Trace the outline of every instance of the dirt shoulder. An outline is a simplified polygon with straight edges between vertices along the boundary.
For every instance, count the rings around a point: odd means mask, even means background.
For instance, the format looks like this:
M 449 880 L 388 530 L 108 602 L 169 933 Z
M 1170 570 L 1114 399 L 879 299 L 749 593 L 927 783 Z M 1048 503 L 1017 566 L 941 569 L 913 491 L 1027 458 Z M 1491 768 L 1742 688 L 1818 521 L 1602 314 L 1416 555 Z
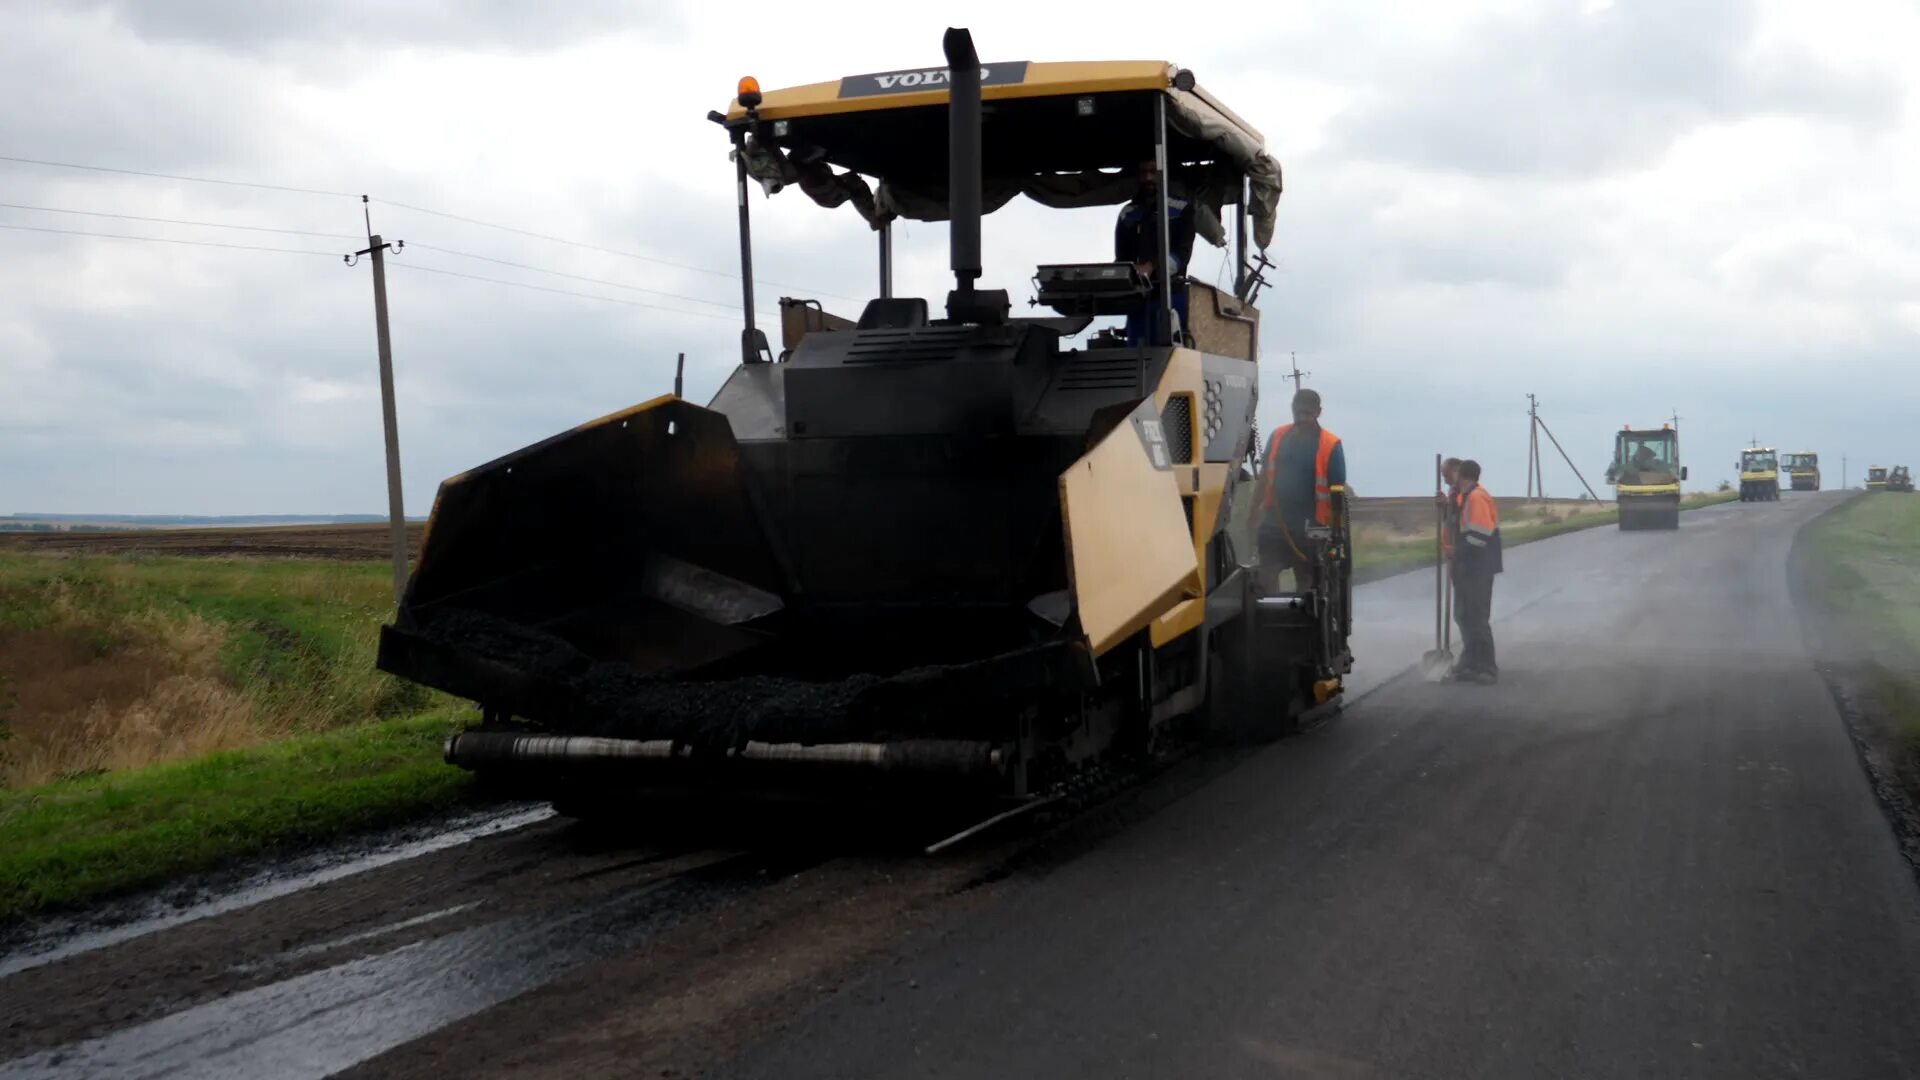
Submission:
M 1790 582 L 1810 652 L 1832 692 L 1860 754 L 1862 765 L 1916 874 L 1920 878 L 1920 500 L 1893 494 L 1873 494 L 1854 498 L 1806 527 L 1796 539 L 1790 560 Z
M 390 532 L 385 524 L 351 524 L 339 525 L 130 530 L 113 532 L 71 531 L 0 533 L 0 549 L 43 553 L 64 552 L 80 554 L 211 557 L 288 558 L 339 560 L 383 560 L 390 556 Z M 411 552 L 417 556 L 424 531 L 423 523 L 408 523 L 408 535 Z

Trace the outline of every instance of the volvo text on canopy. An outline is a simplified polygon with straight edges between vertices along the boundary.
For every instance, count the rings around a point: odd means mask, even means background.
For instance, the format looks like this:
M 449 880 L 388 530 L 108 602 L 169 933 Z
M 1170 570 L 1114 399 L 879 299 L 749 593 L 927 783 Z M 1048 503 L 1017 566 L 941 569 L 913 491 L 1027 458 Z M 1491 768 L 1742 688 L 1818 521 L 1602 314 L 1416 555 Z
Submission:
M 1227 524 L 1252 493 L 1259 317 L 1253 301 L 1279 198 L 1279 170 L 1257 132 L 1166 62 L 981 64 L 966 31 L 948 31 L 944 64 L 765 92 L 749 79 L 718 122 L 729 140 L 739 205 L 744 320 L 738 366 L 705 408 L 671 395 L 621 410 L 444 482 L 398 621 L 383 633 L 380 666 L 480 703 L 484 722 L 449 742 L 448 759 L 582 810 L 616 794 L 988 794 L 1025 802 L 1210 727 L 1280 733 L 1336 699 L 1346 670 L 1351 601 L 1344 506 L 1311 536 L 1315 592 L 1260 595 Z M 1146 159 L 1165 177 L 1154 210 L 1158 266 L 1166 266 L 1169 186 L 1186 199 L 1199 238 L 1237 249 L 1237 288 L 1230 293 L 1112 263 L 1051 263 L 1032 274 L 1040 315 L 1014 316 L 1008 292 L 982 283 L 980 217 L 1019 196 L 1049 207 L 1120 205 L 1133 197 L 1126 169 Z M 778 353 L 753 319 L 752 202 L 791 190 L 877 236 L 878 293 L 853 320 L 831 318 L 808 301 L 786 302 Z M 888 229 L 898 219 L 948 220 L 953 286 L 942 302 L 893 294 Z M 1156 339 L 1133 347 L 1111 334 L 1072 346 L 1095 317 L 1151 305 L 1167 316 L 1184 286 L 1188 320 L 1156 319 Z

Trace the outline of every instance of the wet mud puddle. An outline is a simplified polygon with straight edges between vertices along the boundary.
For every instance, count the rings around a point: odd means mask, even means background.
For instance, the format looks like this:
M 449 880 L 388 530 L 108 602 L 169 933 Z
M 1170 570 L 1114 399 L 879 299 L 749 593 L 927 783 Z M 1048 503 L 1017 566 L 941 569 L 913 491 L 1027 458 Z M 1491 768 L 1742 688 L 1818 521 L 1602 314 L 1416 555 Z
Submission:
M 355 875 L 533 825 L 554 816 L 550 807 L 536 807 L 469 815 L 437 828 L 432 834 L 416 840 L 371 845 L 371 850 L 330 851 L 260 871 L 238 882 L 206 891 L 205 895 L 185 904 L 162 898 L 150 898 L 110 910 L 105 923 L 98 915 L 85 921 L 57 919 L 44 922 L 28 940 L 10 947 L 6 955 L 0 955 L 0 979 L 203 919 L 220 916 Z
M 586 963 L 632 949 L 764 879 L 730 872 L 740 856 L 713 853 L 682 861 L 653 882 L 559 910 L 519 911 L 465 926 L 481 903 L 457 904 L 285 951 L 253 968 L 306 968 L 302 973 L 190 1007 L 104 1035 L 1 1062 L 0 1075 L 11 1078 L 326 1077 L 540 986 Z M 314 957 L 335 952 L 364 954 L 313 970 Z

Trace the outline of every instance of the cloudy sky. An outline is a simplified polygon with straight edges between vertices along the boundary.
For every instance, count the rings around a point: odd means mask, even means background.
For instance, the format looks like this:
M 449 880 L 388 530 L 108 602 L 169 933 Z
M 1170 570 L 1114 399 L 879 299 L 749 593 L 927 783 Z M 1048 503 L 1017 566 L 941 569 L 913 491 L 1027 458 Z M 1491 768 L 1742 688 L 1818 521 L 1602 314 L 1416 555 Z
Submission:
M 417 0 L 0 2 L 0 156 L 309 189 L 278 191 L 0 161 L 0 448 L 0 512 L 379 513 L 384 485 L 368 270 L 344 266 L 368 192 L 377 231 L 408 241 L 390 281 L 408 510 L 424 514 L 441 477 L 670 387 L 675 354 L 688 354 L 688 395 L 704 401 L 731 367 L 738 309 L 731 176 L 721 132 L 703 119 L 747 72 L 774 86 L 938 62 L 942 15 L 915 23 L 898 3 L 798 5 Z M 974 2 L 970 24 L 986 59 L 1164 58 L 1184 65 L 1264 132 L 1287 173 L 1264 330 L 1266 423 L 1281 415 L 1289 352 L 1311 373 L 1363 494 L 1418 493 L 1438 449 L 1481 458 L 1496 492 L 1523 490 L 1529 390 L 1562 443 L 1597 485 L 1619 425 L 1659 423 L 1677 409 L 1696 487 L 1724 477 L 1751 437 L 1862 465 L 1920 459 L 1920 74 L 1920 14 L 1908 0 L 1591 0 L 1216 4 L 1169 21 L 1164 8 Z M 822 211 L 792 192 L 755 205 L 760 297 L 812 295 L 851 315 L 872 288 L 872 237 L 849 211 Z M 987 282 L 1022 291 L 1035 263 L 1105 258 L 1112 211 L 1051 212 L 1016 202 L 986 224 Z M 901 239 L 901 292 L 944 296 L 944 225 L 909 225 Z M 70 235 L 104 233 L 281 248 L 259 251 Z M 1577 481 L 1558 460 L 1547 471 L 1549 494 L 1573 495 Z M 591 299 L 432 273 L 454 272 L 612 299 Z M 1225 271 L 1218 253 L 1195 255 L 1202 276 Z M 251 225 L 280 233 L 133 219 Z

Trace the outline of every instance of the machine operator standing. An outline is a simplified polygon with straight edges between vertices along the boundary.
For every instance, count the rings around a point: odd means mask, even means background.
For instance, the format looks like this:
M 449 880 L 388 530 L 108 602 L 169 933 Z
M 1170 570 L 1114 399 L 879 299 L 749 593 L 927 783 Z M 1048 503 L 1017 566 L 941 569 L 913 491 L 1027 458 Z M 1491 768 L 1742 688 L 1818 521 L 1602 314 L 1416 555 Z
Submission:
M 1138 187 L 1131 201 L 1123 206 L 1116 223 L 1114 261 L 1132 264 L 1153 286 L 1152 298 L 1128 313 L 1126 328 L 1128 346 L 1137 348 L 1161 340 L 1154 332 L 1161 318 L 1157 297 L 1162 274 L 1170 274 L 1172 302 L 1177 324 L 1164 339 L 1176 344 L 1186 325 L 1188 309 L 1186 275 L 1195 240 L 1195 227 L 1188 200 L 1169 188 L 1167 203 L 1170 254 L 1167 267 L 1159 264 L 1158 193 L 1162 178 L 1155 162 L 1147 161 L 1138 166 Z
M 1278 569 L 1292 569 L 1297 592 L 1313 589 L 1313 558 L 1307 529 L 1312 525 L 1329 526 L 1333 523 L 1332 490 L 1346 485 L 1346 467 L 1342 440 L 1320 425 L 1321 399 L 1316 391 L 1302 388 L 1292 398 L 1293 423 L 1277 428 L 1270 436 L 1264 455 L 1257 533 L 1263 582 L 1268 589 L 1277 590 Z

